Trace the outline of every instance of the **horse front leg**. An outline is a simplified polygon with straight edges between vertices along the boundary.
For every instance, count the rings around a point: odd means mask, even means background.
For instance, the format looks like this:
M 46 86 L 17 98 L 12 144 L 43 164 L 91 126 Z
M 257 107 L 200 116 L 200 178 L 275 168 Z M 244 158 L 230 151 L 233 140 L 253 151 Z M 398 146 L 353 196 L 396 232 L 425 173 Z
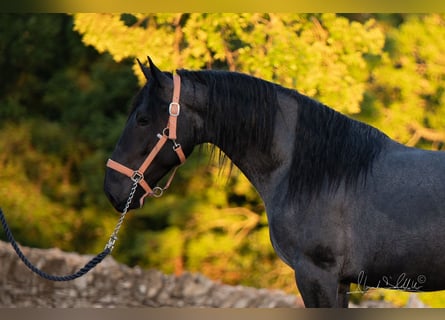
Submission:
M 338 286 L 337 302 L 337 306 L 340 308 L 348 308 L 349 304 L 349 299 L 350 283 L 346 283 L 340 282 Z
M 347 308 L 348 306 L 349 297 L 347 293 L 349 289 L 349 285 L 340 283 L 338 280 L 338 276 L 316 265 L 309 261 L 305 260 L 298 263 L 295 268 L 295 276 L 298 288 L 302 296 L 306 308 Z

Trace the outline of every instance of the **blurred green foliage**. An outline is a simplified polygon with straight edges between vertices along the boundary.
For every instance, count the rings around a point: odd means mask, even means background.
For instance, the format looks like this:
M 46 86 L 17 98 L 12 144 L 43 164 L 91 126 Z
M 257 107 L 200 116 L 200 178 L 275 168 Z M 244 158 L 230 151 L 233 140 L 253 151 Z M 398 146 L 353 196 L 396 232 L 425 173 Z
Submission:
M 23 244 L 40 247 L 58 247 L 83 253 L 93 253 L 101 250 L 117 219 L 102 190 L 105 163 L 124 126 L 132 98 L 143 80 L 135 61 L 150 55 L 163 70 L 216 68 L 244 72 L 297 89 L 350 116 L 374 125 L 402 143 L 430 149 L 442 149 L 445 138 L 445 16 L 436 14 L 234 14 L 214 13 L 166 14 L 0 14 L 0 21 L 0 150 L 0 205 L 5 212 L 17 239 Z M 144 208 L 131 212 L 125 222 L 114 256 L 122 262 L 179 274 L 185 270 L 202 273 L 227 283 L 284 289 L 296 293 L 292 271 L 277 258 L 269 241 L 268 225 L 262 201 L 245 177 L 236 170 L 220 169 L 216 160 L 211 159 L 205 147 L 193 154 L 180 171 L 171 189 L 161 200 L 148 200 Z M 387 294 L 387 299 L 400 303 L 408 296 Z M 427 296 L 428 302 L 437 306 L 442 304 Z

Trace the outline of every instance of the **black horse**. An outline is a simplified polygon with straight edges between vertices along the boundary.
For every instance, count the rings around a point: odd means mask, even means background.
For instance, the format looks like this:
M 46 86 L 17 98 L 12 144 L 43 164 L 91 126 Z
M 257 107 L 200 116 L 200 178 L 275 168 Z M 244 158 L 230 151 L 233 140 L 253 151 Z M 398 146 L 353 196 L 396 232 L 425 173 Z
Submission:
M 295 272 L 298 287 L 306 307 L 347 307 L 350 283 L 358 283 L 360 292 L 372 287 L 390 288 L 412 291 L 429 291 L 445 289 L 445 275 L 442 268 L 445 262 L 445 154 L 406 147 L 392 140 L 375 128 L 347 117 L 297 92 L 263 80 L 239 73 L 219 71 L 177 71 L 178 75 L 160 71 L 149 58 L 150 68 L 140 65 L 148 81 L 138 94 L 124 130 L 108 164 L 105 179 L 105 192 L 116 209 L 123 211 L 131 188 L 139 183 L 134 198 L 129 205 L 130 209 L 137 208 L 145 195 L 160 195 L 163 189 L 153 186 L 174 167 L 192 152 L 196 145 L 208 143 L 218 146 L 245 175 L 257 189 L 265 204 L 270 228 L 271 241 L 277 253 Z M 149 153 L 151 161 L 144 161 Z

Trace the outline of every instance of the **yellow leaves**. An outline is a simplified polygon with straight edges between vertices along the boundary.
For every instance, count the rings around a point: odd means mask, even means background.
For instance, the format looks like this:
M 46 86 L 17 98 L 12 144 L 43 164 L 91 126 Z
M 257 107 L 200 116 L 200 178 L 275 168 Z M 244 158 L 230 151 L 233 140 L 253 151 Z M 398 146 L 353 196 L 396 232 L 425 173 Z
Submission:
M 131 26 L 127 26 L 124 22 L 121 14 L 113 14 L 79 13 L 74 15 L 74 29 L 82 35 L 82 39 L 85 44 L 93 46 L 100 52 L 109 52 L 117 62 L 127 58 L 134 59 L 136 74 L 142 84 L 146 80 L 138 69 L 135 57 L 142 61 L 146 61 L 146 56 L 151 55 L 159 67 L 169 70 L 173 70 L 174 66 L 175 46 L 175 33 L 173 30 L 173 25 L 177 14 L 169 14 L 151 15 L 135 14 L 134 16 L 138 22 Z
M 302 36 L 310 46 L 305 46 L 307 51 L 306 55 L 310 68 L 298 70 L 296 77 L 304 78 L 296 85 L 301 91 L 316 98 L 342 112 L 349 114 L 355 114 L 361 111 L 360 107 L 365 89 L 364 82 L 369 76 L 367 63 L 364 57 L 364 53 L 381 54 L 384 41 L 384 35 L 378 28 L 368 21 L 367 26 L 356 22 L 350 22 L 346 19 L 330 14 L 323 14 L 319 19 L 311 18 L 312 24 Z
M 429 142 L 425 147 L 435 148 L 436 141 L 430 139 L 443 131 L 445 123 L 442 119 L 445 112 L 445 104 L 443 103 L 445 87 L 445 33 L 443 26 L 445 21 L 443 15 L 432 14 L 409 16 L 399 29 L 388 33 L 388 41 L 391 49 L 388 56 L 384 60 L 374 71 L 374 83 L 372 87 L 379 101 L 375 103 L 375 109 L 383 110 L 381 119 L 375 119 L 377 125 L 393 138 L 403 143 L 413 144 Z M 412 128 L 424 128 L 435 133 L 425 135 Z
M 123 58 L 128 57 L 132 47 L 132 43 L 128 41 L 128 37 L 125 37 L 125 26 L 118 15 L 108 14 L 76 14 L 74 22 L 74 29 L 84 35 L 83 38 L 84 43 L 94 46 L 101 53 L 108 51 L 111 53 L 116 61 L 121 61 Z M 118 37 L 119 41 L 115 41 Z
M 354 114 L 360 112 L 360 106 L 365 89 L 362 83 L 370 76 L 364 54 L 381 55 L 385 37 L 373 19 L 365 23 L 353 22 L 333 14 L 309 15 L 272 13 L 268 14 L 252 13 L 237 14 L 227 13 L 213 13 L 209 14 L 193 13 L 188 15 L 172 14 L 133 15 L 138 22 L 133 25 L 127 26 L 120 15 L 112 14 L 75 14 L 75 29 L 82 34 L 84 42 L 95 47 L 101 52 L 108 51 L 117 62 L 129 57 L 145 59 L 145 55 L 150 54 L 161 69 L 170 71 L 179 67 L 186 67 L 190 69 L 210 68 L 216 63 L 226 63 L 228 69 L 244 72 L 297 89 L 343 112 Z M 145 80 L 135 66 L 136 73 L 142 84 Z
M 207 233 L 214 229 L 218 229 L 224 232 L 233 241 L 235 245 L 239 245 L 244 241 L 246 237 L 258 224 L 260 220 L 259 215 L 246 208 L 240 207 L 236 208 L 225 208 L 218 210 L 207 208 L 207 211 L 195 216 L 200 220 L 195 222 L 196 226 L 195 230 L 199 233 Z

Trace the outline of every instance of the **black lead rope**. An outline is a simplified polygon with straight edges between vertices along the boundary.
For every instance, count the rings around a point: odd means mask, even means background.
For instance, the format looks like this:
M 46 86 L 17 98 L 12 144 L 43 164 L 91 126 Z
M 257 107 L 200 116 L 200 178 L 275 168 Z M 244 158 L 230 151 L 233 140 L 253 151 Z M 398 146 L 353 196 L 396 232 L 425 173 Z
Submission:
M 92 259 L 83 267 L 75 273 L 69 275 L 63 276 L 58 276 L 49 274 L 41 270 L 32 264 L 26 257 L 21 250 L 14 238 L 3 213 L 2 209 L 0 207 L 0 219 L 7 238 L 10 243 L 14 249 L 18 256 L 27 267 L 32 271 L 41 277 L 48 280 L 55 281 L 70 281 L 80 277 L 86 274 L 98 264 L 103 261 L 106 256 L 111 253 L 112 247 L 107 246 L 104 250 Z
M 117 239 L 117 235 L 129 208 L 138 185 L 139 180 L 133 179 L 133 185 L 123 211 L 122 212 L 113 232 L 110 237 L 103 251 L 90 260 L 87 264 L 78 271 L 70 275 L 62 276 L 51 275 L 41 270 L 32 264 L 26 257 L 21 250 L 14 238 L 1 208 L 0 209 L 0 220 L 8 240 L 23 263 L 32 271 L 41 277 L 48 280 L 55 281 L 71 281 L 84 275 L 94 268 L 98 264 L 103 261 L 106 256 L 110 254 L 114 247 L 115 242 Z

